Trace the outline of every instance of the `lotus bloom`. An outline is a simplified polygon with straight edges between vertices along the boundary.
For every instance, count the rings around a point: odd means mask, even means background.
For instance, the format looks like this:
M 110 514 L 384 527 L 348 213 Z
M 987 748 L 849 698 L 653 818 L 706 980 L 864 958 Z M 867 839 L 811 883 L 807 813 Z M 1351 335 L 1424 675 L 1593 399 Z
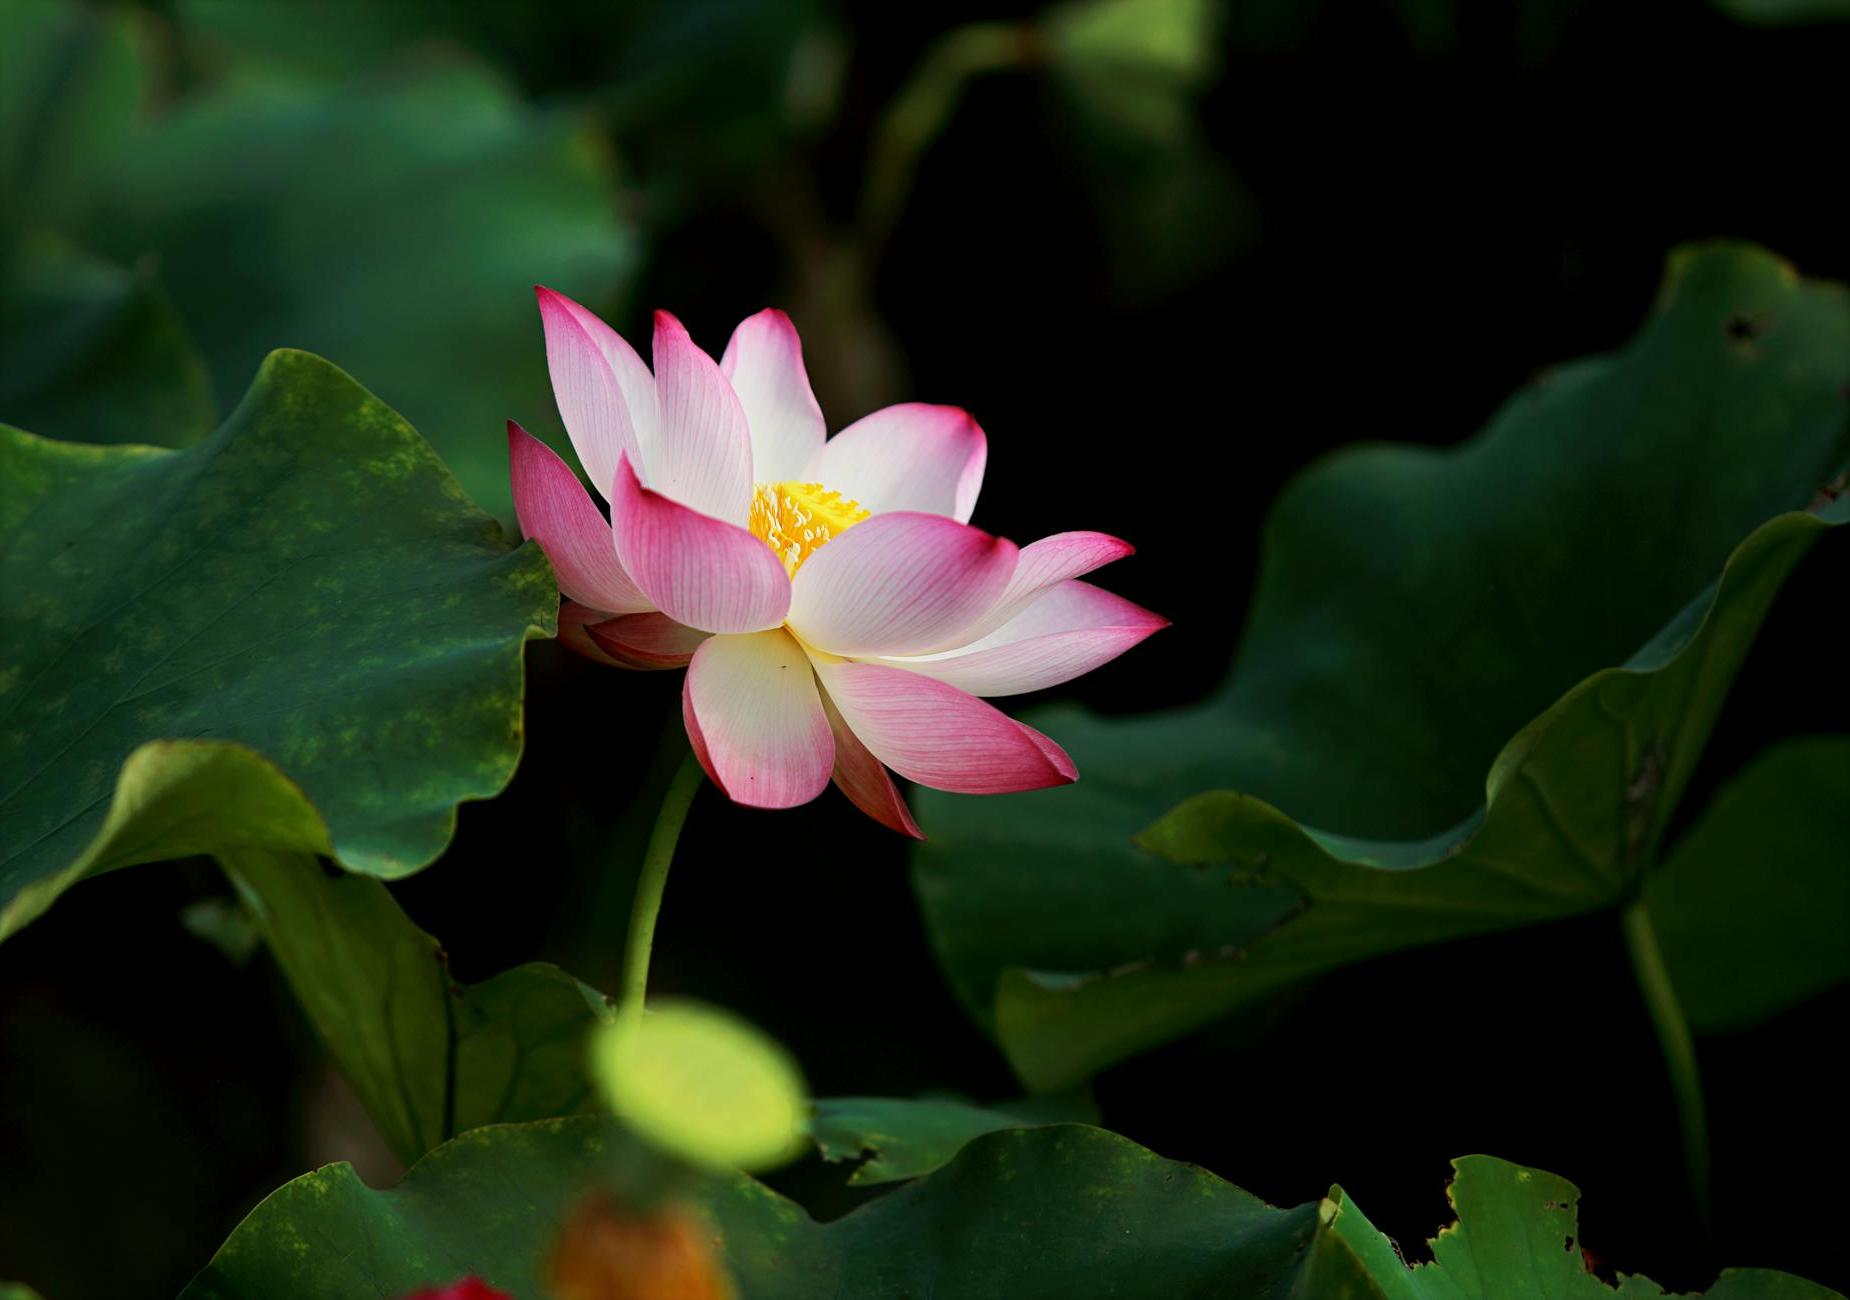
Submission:
M 1166 624 L 1164 620 L 1077 577 L 1132 551 L 1101 532 L 1065 532 L 1021 547 L 969 525 L 985 469 L 986 436 L 966 412 L 954 407 L 909 403 L 878 410 L 828 438 L 789 317 L 768 309 L 740 323 L 717 365 L 667 312 L 654 317 L 653 374 L 631 347 L 591 311 L 543 287 L 538 294 L 556 403 L 581 462 L 610 505 L 607 521 L 566 463 L 510 422 L 511 484 L 521 526 L 550 556 L 562 593 L 561 636 L 580 651 L 627 668 L 687 668 L 682 701 L 687 734 L 706 773 L 735 802 L 770 809 L 811 801 L 832 779 L 857 806 L 892 829 L 920 834 L 886 769 L 945 791 L 1000 794 L 1074 781 L 1077 770 L 1059 745 L 981 700 L 1055 686 L 1110 660 Z

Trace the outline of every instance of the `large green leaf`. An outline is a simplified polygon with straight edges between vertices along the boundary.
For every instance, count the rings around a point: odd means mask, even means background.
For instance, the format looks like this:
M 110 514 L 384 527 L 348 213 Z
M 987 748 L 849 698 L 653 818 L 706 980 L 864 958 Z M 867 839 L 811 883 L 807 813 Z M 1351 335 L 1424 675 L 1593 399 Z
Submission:
M 634 237 L 619 219 L 611 160 L 587 119 L 525 108 L 498 79 L 470 63 L 431 63 L 356 85 L 321 85 L 242 69 L 146 125 L 128 157 L 101 183 L 100 213 L 83 229 L 106 254 L 125 262 L 158 254 L 166 286 L 207 356 L 219 392 L 232 394 L 266 352 L 277 347 L 307 348 L 361 375 L 433 443 L 477 503 L 511 517 L 502 428 L 513 417 L 558 437 L 531 286 L 546 282 L 594 304 L 607 304 L 635 257 Z
M 1450 451 L 1371 446 L 1333 457 L 1291 485 L 1268 522 L 1258 592 L 1240 659 L 1225 691 L 1200 708 L 1116 722 L 1054 714 L 1039 721 L 1071 751 L 1083 775 L 1074 789 L 977 801 L 921 792 L 921 817 L 932 837 L 916 854 L 915 882 L 939 953 L 961 997 L 995 1028 L 1015 1067 L 1032 1086 L 1056 1089 L 1310 973 L 1391 949 L 1605 907 L 1619 900 L 1653 856 L 1739 663 L 1787 572 L 1850 508 L 1801 513 L 1850 454 L 1850 298 L 1749 247 L 1715 246 L 1678 253 L 1651 322 L 1623 352 L 1564 367 L 1509 404 L 1482 435 Z M 1134 846 L 1133 837 L 1178 801 L 1217 788 L 1174 813 Z
M 448 843 L 458 801 L 492 795 L 507 782 L 519 753 L 523 641 L 550 631 L 557 594 L 542 552 L 514 545 L 498 524 L 475 508 L 418 435 L 393 412 L 324 360 L 281 351 L 266 360 L 245 399 L 210 440 L 182 451 L 59 443 L 0 426 L 0 936 L 26 923 L 78 878 L 133 863 L 243 847 L 330 854 L 354 870 L 390 878 L 421 869 Z
M 296 997 L 395 1154 L 409 1164 L 457 1133 L 494 1123 L 564 1116 L 594 1108 L 585 1066 L 587 1033 L 611 1014 L 605 997 L 549 963 L 528 963 L 467 987 L 452 980 L 442 946 L 407 917 L 380 881 L 327 870 L 307 854 L 221 850 L 220 858 Z
M 755 1300 L 784 1297 L 1133 1295 L 1285 1297 L 1315 1222 L 1314 1206 L 1279 1212 L 1198 1168 L 1171 1162 L 1102 1130 L 1071 1126 L 994 1133 L 974 1141 L 952 1164 L 832 1223 L 817 1223 L 795 1204 L 743 1176 L 714 1178 L 702 1198 L 744 1294 Z M 384 1300 L 431 1281 L 472 1273 L 519 1296 L 543 1295 L 539 1267 L 571 1203 L 599 1174 L 619 1135 L 601 1120 L 575 1119 L 477 1130 L 434 1152 L 391 1191 L 371 1192 L 342 1164 L 295 1179 L 257 1207 L 184 1294 L 185 1300 L 281 1296 Z
M 1850 977 L 1850 753 L 1850 736 L 1821 736 L 1788 741 L 1763 756 L 1722 790 L 1646 885 L 1645 895 L 1664 956 L 1686 1016 L 1696 1029 L 1713 1031 L 1747 1026 Z
M 977 1138 L 944 1167 L 827 1224 L 744 1175 L 712 1177 L 699 1196 L 729 1267 L 749 1300 L 946 1296 L 1019 1300 L 1081 1296 L 1239 1297 L 1243 1300 L 1592 1300 L 1614 1296 L 1563 1243 L 1575 1233 L 1573 1186 L 1547 1174 L 1483 1157 L 1461 1159 L 1453 1194 L 1461 1222 L 1436 1240 L 1437 1262 L 1410 1269 L 1337 1188 L 1321 1203 L 1276 1210 L 1202 1169 L 1166 1160 L 1100 1128 L 1064 1125 L 994 1132 Z M 182 1300 L 249 1300 L 267 1296 L 388 1300 L 421 1285 L 472 1274 L 520 1296 L 543 1295 L 542 1264 L 573 1202 L 605 1175 L 624 1138 L 611 1123 L 589 1117 L 478 1129 L 438 1149 L 391 1191 L 370 1191 L 347 1165 L 332 1165 L 294 1180 L 259 1204 L 183 1294 Z M 1781 1273 L 1725 1273 L 1709 1300 L 1829 1300 L 1833 1293 Z M 1617 1294 L 1636 1298 L 1663 1294 L 1643 1279 L 1628 1279 Z

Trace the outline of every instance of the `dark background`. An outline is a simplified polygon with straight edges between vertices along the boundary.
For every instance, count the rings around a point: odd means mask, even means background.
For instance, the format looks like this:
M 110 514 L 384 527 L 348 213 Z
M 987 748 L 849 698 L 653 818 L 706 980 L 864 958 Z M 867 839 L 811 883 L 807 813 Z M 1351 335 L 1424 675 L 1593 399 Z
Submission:
M 1456 442 L 1545 364 L 1618 345 L 1639 325 L 1673 244 L 1720 235 L 1765 243 L 1814 277 L 1850 278 L 1841 182 L 1850 26 L 1747 27 L 1701 4 L 1329 4 L 1232 7 L 1213 48 L 1216 73 L 1188 98 L 1180 163 L 1097 128 L 1069 85 L 1034 61 L 973 80 L 920 162 L 891 236 L 867 228 L 859 199 L 880 116 L 943 31 L 1032 9 L 866 5 L 820 11 L 842 57 L 839 99 L 812 129 L 781 135 L 684 102 L 641 124 L 612 110 L 611 141 L 632 171 L 647 248 L 639 278 L 606 310 L 634 338 L 654 305 L 672 308 L 715 353 L 736 319 L 770 302 L 792 307 L 832 429 L 890 399 L 949 401 L 971 408 L 989 433 L 992 455 L 977 524 L 1022 540 L 1070 527 L 1104 528 L 1139 544 L 1110 585 L 1175 620 L 1175 629 L 1062 693 L 1112 711 L 1196 700 L 1225 673 L 1244 616 L 1261 516 L 1285 480 L 1316 455 L 1355 438 Z M 1716 1152 L 1717 1236 L 1705 1243 L 1686 1204 L 1668 1089 L 1647 1018 L 1635 1000 L 1616 917 L 1598 917 L 1391 958 L 1326 978 L 1284 1006 L 1110 1071 L 1096 1085 L 1105 1125 L 1282 1204 L 1314 1198 L 1338 1180 L 1410 1254 L 1445 1220 L 1446 1160 L 1478 1150 L 1559 1172 L 1583 1188 L 1584 1240 L 1603 1264 L 1695 1290 L 1721 1265 L 1781 1267 L 1850 1289 L 1850 1249 L 1829 1221 L 1830 1187 L 1846 1156 L 1842 1070 L 1829 1065 L 1850 997 L 1831 994 L 1752 1032 L 1701 1042 Z M 78 889 L 0 951 L 0 1274 L 33 1282 L 52 1300 L 172 1294 L 261 1194 L 317 1163 L 351 1157 L 376 1181 L 394 1174 L 264 956 L 239 967 L 177 923 L 182 905 L 223 891 L 210 866 L 140 868 Z M 931 959 L 905 876 L 905 845 L 829 796 L 775 816 L 735 808 L 707 793 L 685 836 L 658 937 L 654 985 L 731 1005 L 794 1048 L 817 1094 L 1011 1093 L 1001 1058 L 956 1008 Z M 630 676 L 590 666 L 546 642 L 529 651 L 529 755 L 504 797 L 465 808 L 451 853 L 396 892 L 470 980 L 537 956 L 612 988 L 638 831 L 621 817 L 676 711 L 678 675 Z M 1817 637 L 1820 612 L 1840 603 L 1850 559 L 1841 540 L 1819 547 L 1781 599 L 1721 725 L 1689 807 L 1778 735 L 1850 728 L 1839 654 Z M 535 100 L 597 99 L 619 58 L 564 4 L 497 53 Z M 809 1161 L 772 1180 L 827 1216 L 854 1203 L 839 1172 Z M 1180 169 L 1185 200 L 1156 212 L 1122 201 Z

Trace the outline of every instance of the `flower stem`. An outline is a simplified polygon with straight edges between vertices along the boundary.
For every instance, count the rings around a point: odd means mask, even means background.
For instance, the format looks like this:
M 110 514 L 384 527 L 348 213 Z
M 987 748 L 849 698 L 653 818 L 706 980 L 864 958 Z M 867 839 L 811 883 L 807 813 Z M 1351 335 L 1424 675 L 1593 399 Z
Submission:
M 670 867 L 687 814 L 704 774 L 692 752 L 687 753 L 665 791 L 645 850 L 630 916 L 628 939 L 624 955 L 617 1016 L 620 1022 L 639 1019 L 644 1005 L 655 928 Z
M 1643 999 L 1652 1020 L 1668 1072 L 1678 1117 L 1690 1193 L 1705 1233 L 1711 1227 L 1710 1166 L 1705 1101 L 1693 1039 L 1659 947 L 1652 919 L 1642 896 L 1627 904 L 1621 913 L 1626 944 Z

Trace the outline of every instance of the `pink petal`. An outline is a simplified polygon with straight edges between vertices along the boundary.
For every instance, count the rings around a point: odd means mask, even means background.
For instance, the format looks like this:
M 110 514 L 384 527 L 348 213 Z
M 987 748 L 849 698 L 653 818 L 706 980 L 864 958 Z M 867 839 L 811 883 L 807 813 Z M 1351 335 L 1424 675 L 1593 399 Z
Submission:
M 688 669 L 683 708 L 692 712 L 695 725 L 689 736 L 704 753 L 703 763 L 715 781 L 735 802 L 761 808 L 787 808 L 811 801 L 828 785 L 835 758 L 831 729 L 817 690 L 814 674 L 801 648 L 787 633 L 777 629 L 749 634 L 715 636 L 700 644 Z
M 840 655 L 917 653 L 951 642 L 995 606 L 1015 567 L 1017 550 L 1013 543 L 939 515 L 901 512 L 876 516 L 852 527 L 812 553 L 795 575 L 788 619 L 791 628 L 813 646 Z
M 746 415 L 752 452 L 752 470 L 755 481 L 771 483 L 800 478 L 825 443 L 825 423 L 806 373 L 798 334 L 787 314 L 768 308 L 744 320 L 735 330 L 719 366 L 732 386 Z
M 511 485 L 520 526 L 526 536 L 539 542 L 552 564 L 560 590 L 572 600 L 612 614 L 647 611 L 655 607 L 620 564 L 611 528 L 574 473 L 552 450 L 511 420 L 508 425 Z
M 815 656 L 816 668 L 825 690 L 849 727 L 875 757 L 907 778 L 930 787 L 958 793 L 1002 793 L 1042 788 L 1077 780 L 1077 771 L 1061 747 L 1036 731 L 1007 717 L 994 707 L 943 682 L 887 665 L 856 663 Z
M 855 499 L 873 512 L 922 511 L 968 522 L 980 491 L 986 460 L 986 435 L 962 408 L 908 402 L 878 410 L 842 430 L 823 447 L 807 477 Z
M 592 609 L 568 600 L 560 606 L 557 637 L 560 643 L 582 656 L 610 667 L 638 668 L 644 666 L 613 657 L 592 639 L 588 631 L 589 624 L 609 621 L 611 616 L 606 612 Z
M 685 667 L 698 647 L 710 634 L 682 625 L 658 611 L 624 616 L 585 627 L 588 637 L 598 648 L 624 666 L 642 669 L 667 669 Z
M 659 416 L 658 439 L 647 466 L 650 487 L 678 502 L 717 519 L 742 524 L 747 519 L 753 483 L 752 452 L 745 414 L 733 389 L 712 359 L 694 343 L 680 323 L 668 312 L 656 312 L 653 355 Z
M 925 839 L 885 767 L 860 741 L 842 718 L 825 691 L 821 701 L 830 722 L 835 748 L 833 781 L 855 806 L 884 826 L 916 839 Z
M 626 458 L 620 461 L 614 482 L 612 504 L 617 554 L 644 594 L 674 621 L 709 632 L 742 633 L 776 627 L 783 622 L 790 605 L 791 587 L 782 564 L 764 543 L 741 527 L 715 519 L 641 486 Z
M 1102 532 L 1072 531 L 1045 537 L 1021 549 L 1015 571 L 996 605 L 966 633 L 965 641 L 987 636 L 1021 612 L 1038 593 L 1053 585 L 1092 571 L 1135 552 L 1134 546 Z M 932 647 L 939 650 L 956 648 L 951 642 Z
M 626 453 L 647 472 L 649 446 L 655 441 L 656 401 L 654 379 L 633 348 L 595 314 L 574 301 L 542 286 L 535 287 L 544 330 L 549 370 L 559 412 L 590 481 L 600 494 L 608 492 L 618 458 Z
M 886 659 L 882 661 L 932 677 L 977 696 L 1003 696 L 1046 688 L 1082 675 L 1120 655 L 1169 623 L 1166 619 L 1088 583 L 1068 580 L 1034 594 L 1017 614 L 997 630 L 959 649 L 926 656 Z
M 708 778 L 724 791 L 716 771 L 692 704 L 691 687 L 686 676 L 683 677 L 682 712 L 685 729 L 694 755 Z
M 1135 548 L 1118 538 L 1096 531 L 1072 531 L 1052 535 L 1029 544 L 1021 550 L 1018 565 L 1004 594 L 1005 601 L 1028 595 L 1059 582 L 1080 576 L 1133 553 Z

